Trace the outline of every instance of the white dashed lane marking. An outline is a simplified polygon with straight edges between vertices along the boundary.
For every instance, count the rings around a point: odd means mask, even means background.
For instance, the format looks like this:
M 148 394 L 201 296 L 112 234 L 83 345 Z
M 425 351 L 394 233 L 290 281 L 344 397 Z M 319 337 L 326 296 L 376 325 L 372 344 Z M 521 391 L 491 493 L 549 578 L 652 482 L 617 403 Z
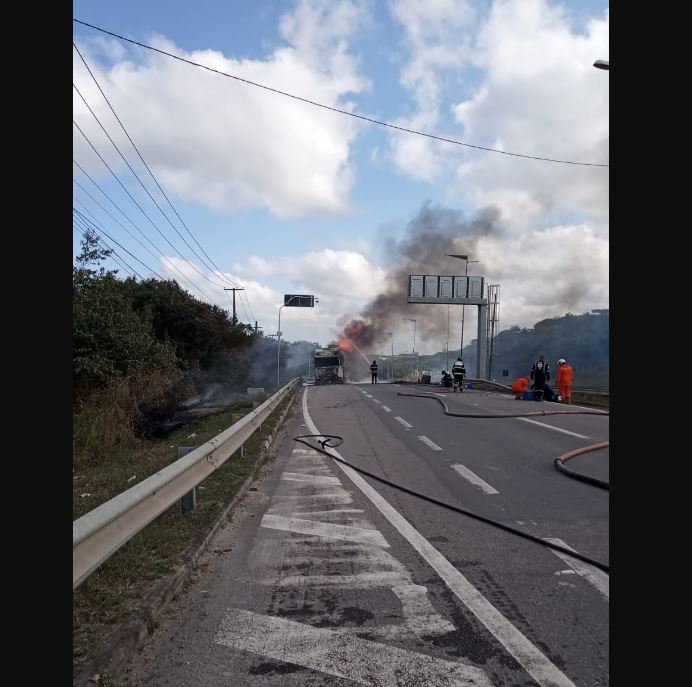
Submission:
M 428 438 L 425 436 L 418 436 L 418 439 L 421 441 L 433 450 L 441 451 L 444 450 Z
M 455 464 L 450 466 L 461 476 L 475 486 L 481 489 L 486 494 L 500 494 L 497 490 L 465 466 L 461 464 Z

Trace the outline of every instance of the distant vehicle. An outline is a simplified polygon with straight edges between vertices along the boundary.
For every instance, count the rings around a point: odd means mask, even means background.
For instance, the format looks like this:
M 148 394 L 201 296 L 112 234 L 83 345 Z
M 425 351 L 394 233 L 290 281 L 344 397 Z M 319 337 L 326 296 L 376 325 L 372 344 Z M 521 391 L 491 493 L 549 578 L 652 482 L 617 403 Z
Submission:
M 328 348 L 316 348 L 314 354 L 315 384 L 332 384 L 345 382 L 344 357 L 342 351 L 337 347 L 330 347 Z

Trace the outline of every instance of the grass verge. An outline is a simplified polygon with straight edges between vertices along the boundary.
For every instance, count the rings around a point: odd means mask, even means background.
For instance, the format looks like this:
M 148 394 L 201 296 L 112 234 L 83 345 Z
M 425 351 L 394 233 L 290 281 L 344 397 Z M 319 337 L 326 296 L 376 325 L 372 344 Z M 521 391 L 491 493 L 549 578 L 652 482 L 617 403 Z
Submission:
M 180 565 L 198 537 L 215 522 L 223 506 L 231 500 L 264 451 L 263 443 L 275 428 L 283 411 L 290 399 L 290 394 L 245 444 L 242 457 L 239 450 L 197 488 L 197 511 L 183 515 L 176 503 L 134 537 L 88 578 L 73 592 L 73 674 L 76 675 L 101 638 L 136 608 L 144 593 L 161 577 L 172 572 Z M 174 461 L 177 456 L 176 446 L 200 446 L 233 424 L 233 415 L 252 411 L 252 400 L 232 406 L 224 412 L 195 421 L 163 440 L 137 442 L 134 448 L 116 450 L 110 459 L 97 466 L 77 465 L 73 483 L 73 515 L 75 519 Z M 133 474 L 137 477 L 128 483 Z

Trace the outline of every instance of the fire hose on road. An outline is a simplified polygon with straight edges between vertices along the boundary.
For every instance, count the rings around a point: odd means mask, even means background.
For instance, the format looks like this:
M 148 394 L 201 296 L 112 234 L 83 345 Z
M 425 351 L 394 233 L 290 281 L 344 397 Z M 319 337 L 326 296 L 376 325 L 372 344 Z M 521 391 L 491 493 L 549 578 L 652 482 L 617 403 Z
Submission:
M 567 555 L 592 565 L 609 574 L 609 566 L 565 547 L 550 542 L 464 508 L 456 506 L 412 490 L 402 485 L 395 483 L 356 466 L 331 452 L 327 452 L 326 448 L 335 448 L 344 442 L 343 437 L 336 435 L 320 434 L 298 435 L 294 440 L 349 467 L 357 472 L 373 479 L 388 486 L 433 504 L 472 518 Z M 329 441 L 334 439 L 339 443 L 333 444 Z M 317 445 L 309 440 L 316 441 Z
M 502 414 L 480 414 L 458 413 L 451 412 L 445 402 L 440 398 L 424 394 L 405 394 L 398 391 L 398 396 L 425 398 L 437 401 L 443 406 L 446 416 L 480 419 L 505 418 L 520 418 L 536 416 L 563 415 L 596 415 L 609 416 L 609 412 L 604 411 L 584 409 L 576 410 L 549 410 L 524 413 Z M 609 442 L 603 442 L 574 450 L 560 456 L 554 460 L 555 466 L 560 472 L 585 483 L 604 489 L 609 490 L 609 483 L 602 480 L 578 473 L 568 469 L 563 465 L 566 461 L 579 455 L 609 447 Z
M 517 418 L 538 416 L 561 415 L 598 415 L 609 416 L 609 412 L 605 411 L 584 409 L 578 410 L 548 410 L 525 413 L 499 414 L 479 414 L 457 413 L 451 412 L 445 402 L 441 399 L 434 396 L 423 394 L 406 394 L 398 391 L 397 396 L 425 398 L 436 401 L 442 405 L 446 416 L 481 419 L 504 418 Z

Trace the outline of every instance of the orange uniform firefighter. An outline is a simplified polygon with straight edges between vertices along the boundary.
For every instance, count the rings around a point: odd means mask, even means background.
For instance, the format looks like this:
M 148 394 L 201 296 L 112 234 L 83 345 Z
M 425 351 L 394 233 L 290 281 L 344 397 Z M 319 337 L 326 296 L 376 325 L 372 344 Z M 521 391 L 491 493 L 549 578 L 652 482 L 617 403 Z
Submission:
M 564 403 L 571 403 L 571 389 L 574 378 L 574 372 L 572 367 L 563 358 L 558 360 L 557 383 L 559 395 Z
M 516 380 L 511 387 L 511 391 L 516 394 L 515 399 L 518 400 L 522 399 L 524 392 L 529 391 L 530 387 L 530 376 L 524 376 L 526 377 L 521 377 Z

